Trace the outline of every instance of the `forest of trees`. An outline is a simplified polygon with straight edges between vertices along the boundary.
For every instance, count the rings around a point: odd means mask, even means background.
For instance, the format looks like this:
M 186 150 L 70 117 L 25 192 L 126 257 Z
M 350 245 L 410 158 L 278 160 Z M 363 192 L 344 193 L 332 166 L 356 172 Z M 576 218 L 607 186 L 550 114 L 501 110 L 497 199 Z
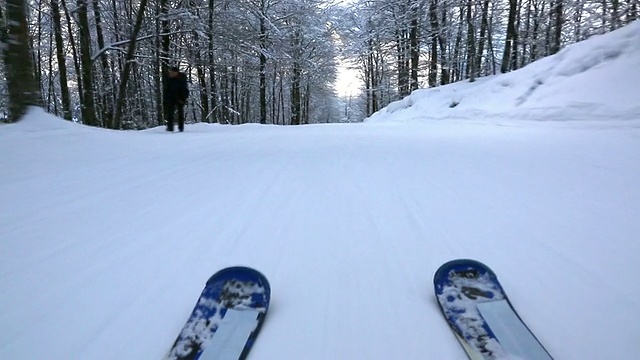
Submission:
M 188 76 L 191 95 L 187 108 L 187 122 L 214 122 L 224 124 L 256 123 L 289 125 L 344 121 L 358 121 L 418 88 L 432 87 L 518 69 L 538 59 L 555 53 L 568 44 L 616 29 L 638 18 L 640 0 L 357 0 L 350 1 L 289 0 L 0 0 L 0 77 L 0 119 L 13 122 L 27 105 L 38 105 L 61 117 L 93 126 L 117 129 L 141 129 L 164 124 L 162 97 L 164 78 L 167 68 L 177 65 Z M 334 85 L 341 61 L 357 73 L 362 82 L 360 97 L 343 100 L 337 96 Z

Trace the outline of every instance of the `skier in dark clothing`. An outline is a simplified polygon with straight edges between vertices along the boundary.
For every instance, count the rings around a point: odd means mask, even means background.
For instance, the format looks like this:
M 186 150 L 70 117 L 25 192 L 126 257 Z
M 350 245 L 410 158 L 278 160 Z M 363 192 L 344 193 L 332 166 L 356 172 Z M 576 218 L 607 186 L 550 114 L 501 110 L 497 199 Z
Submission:
M 184 131 L 184 109 L 189 93 L 186 75 L 179 71 L 177 67 L 173 67 L 168 71 L 168 75 L 166 79 L 166 85 L 164 95 L 164 100 L 167 119 L 167 131 L 174 131 L 174 114 L 177 109 L 178 113 L 178 128 L 180 132 Z

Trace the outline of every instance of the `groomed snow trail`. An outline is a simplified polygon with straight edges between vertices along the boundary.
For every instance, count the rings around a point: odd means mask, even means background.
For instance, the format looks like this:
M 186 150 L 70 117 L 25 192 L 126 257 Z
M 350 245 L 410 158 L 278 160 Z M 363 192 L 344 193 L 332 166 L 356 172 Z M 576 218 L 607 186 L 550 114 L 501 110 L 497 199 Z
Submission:
M 269 278 L 273 292 L 270 311 L 250 359 L 465 359 L 464 354 L 439 312 L 432 290 L 432 275 L 443 262 L 460 257 L 479 259 L 493 268 L 521 316 L 553 356 L 559 359 L 634 359 L 639 352 L 640 241 L 640 129 L 605 128 L 598 122 L 566 124 L 505 121 L 457 121 L 417 124 L 331 125 L 288 128 L 265 126 L 189 126 L 184 134 L 167 134 L 160 129 L 139 133 L 121 133 L 86 128 L 36 115 L 22 123 L 0 127 L 1 145 L 0 172 L 0 359 L 161 359 L 177 336 L 210 274 L 228 265 L 254 266 Z

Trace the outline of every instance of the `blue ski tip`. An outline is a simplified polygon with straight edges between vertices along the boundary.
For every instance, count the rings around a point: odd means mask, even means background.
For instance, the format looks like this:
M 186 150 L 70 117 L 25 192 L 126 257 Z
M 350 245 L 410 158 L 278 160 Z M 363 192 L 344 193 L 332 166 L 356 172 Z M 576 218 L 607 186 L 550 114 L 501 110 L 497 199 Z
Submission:
M 495 274 L 488 266 L 479 261 L 470 259 L 457 259 L 455 260 L 451 260 L 440 266 L 434 275 L 433 281 L 436 293 L 441 293 L 442 287 L 446 285 L 451 285 L 451 279 L 450 279 L 452 272 L 458 276 L 477 277 L 488 277 L 500 290 L 503 294 L 504 292 Z

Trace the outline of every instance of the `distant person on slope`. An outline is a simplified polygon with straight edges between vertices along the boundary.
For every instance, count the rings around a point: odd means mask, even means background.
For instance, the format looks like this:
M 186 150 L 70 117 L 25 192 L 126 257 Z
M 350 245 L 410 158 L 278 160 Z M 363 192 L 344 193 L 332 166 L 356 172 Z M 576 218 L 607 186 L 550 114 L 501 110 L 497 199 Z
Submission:
M 164 100 L 167 119 L 167 131 L 174 131 L 174 114 L 177 109 L 178 112 L 178 128 L 180 132 L 184 131 L 184 109 L 189 93 L 186 75 L 179 71 L 177 67 L 172 67 L 168 72 L 164 94 Z

